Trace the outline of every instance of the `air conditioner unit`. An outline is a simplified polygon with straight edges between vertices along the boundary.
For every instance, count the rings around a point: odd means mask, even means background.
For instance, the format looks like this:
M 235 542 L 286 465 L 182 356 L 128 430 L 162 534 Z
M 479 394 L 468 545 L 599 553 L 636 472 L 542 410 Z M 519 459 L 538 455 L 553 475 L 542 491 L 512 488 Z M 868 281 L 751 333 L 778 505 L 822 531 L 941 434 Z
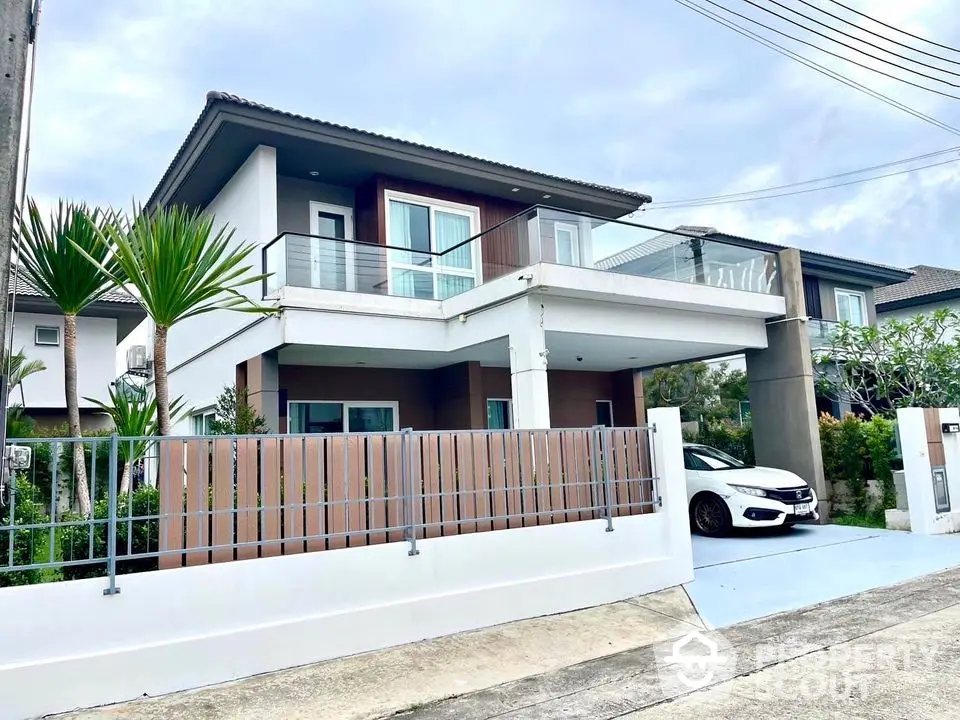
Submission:
M 127 371 L 142 371 L 148 368 L 147 348 L 143 345 L 135 345 L 128 348 L 126 356 Z

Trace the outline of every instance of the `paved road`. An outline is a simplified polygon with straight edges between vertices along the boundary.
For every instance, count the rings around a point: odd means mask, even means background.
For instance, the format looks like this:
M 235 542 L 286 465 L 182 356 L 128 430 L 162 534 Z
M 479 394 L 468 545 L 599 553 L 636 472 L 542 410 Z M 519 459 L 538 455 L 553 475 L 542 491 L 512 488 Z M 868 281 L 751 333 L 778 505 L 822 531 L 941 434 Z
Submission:
M 925 719 L 957 717 L 960 704 L 960 568 L 892 587 L 876 590 L 810 608 L 705 633 L 708 640 L 719 644 L 718 656 L 729 660 L 725 666 L 718 666 L 711 685 L 692 694 L 678 682 L 674 666 L 664 666 L 663 659 L 674 652 L 673 644 L 633 650 L 402 713 L 403 720 L 562 720 L 597 720 L 707 717 L 756 720 L 771 717 L 814 718 Z

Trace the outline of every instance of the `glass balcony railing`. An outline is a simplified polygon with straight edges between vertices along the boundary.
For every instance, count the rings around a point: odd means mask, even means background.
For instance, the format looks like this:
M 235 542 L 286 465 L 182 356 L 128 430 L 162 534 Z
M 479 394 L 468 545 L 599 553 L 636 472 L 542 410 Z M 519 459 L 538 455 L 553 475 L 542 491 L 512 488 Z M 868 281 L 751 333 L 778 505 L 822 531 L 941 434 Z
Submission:
M 441 248 L 391 246 L 319 236 L 285 233 L 263 248 L 263 271 L 271 275 L 264 282 L 264 294 L 269 296 L 285 286 L 303 287 L 434 300 L 446 299 L 489 281 L 540 262 L 765 294 L 781 294 L 776 254 L 712 240 L 689 233 L 682 233 L 543 207 L 534 207 L 474 236 Z
M 816 349 L 829 344 L 839 323 L 835 321 L 826 320 L 815 318 L 808 318 L 807 322 L 807 326 L 810 339 L 811 349 Z

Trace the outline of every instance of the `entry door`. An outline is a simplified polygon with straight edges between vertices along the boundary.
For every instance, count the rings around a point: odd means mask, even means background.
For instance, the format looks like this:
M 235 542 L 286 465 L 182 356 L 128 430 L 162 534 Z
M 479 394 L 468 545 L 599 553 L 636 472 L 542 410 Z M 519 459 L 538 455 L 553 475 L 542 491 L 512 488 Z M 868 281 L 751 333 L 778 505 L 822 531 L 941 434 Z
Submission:
M 355 248 L 352 242 L 338 242 L 338 240 L 353 241 L 354 235 L 353 208 L 316 202 L 310 202 L 311 219 L 310 232 L 314 237 L 310 239 L 311 277 L 311 286 L 324 289 L 356 291 Z
M 555 259 L 558 264 L 570 266 L 580 266 L 580 247 L 579 228 L 577 224 L 562 222 L 556 222 L 554 228 L 555 250 Z

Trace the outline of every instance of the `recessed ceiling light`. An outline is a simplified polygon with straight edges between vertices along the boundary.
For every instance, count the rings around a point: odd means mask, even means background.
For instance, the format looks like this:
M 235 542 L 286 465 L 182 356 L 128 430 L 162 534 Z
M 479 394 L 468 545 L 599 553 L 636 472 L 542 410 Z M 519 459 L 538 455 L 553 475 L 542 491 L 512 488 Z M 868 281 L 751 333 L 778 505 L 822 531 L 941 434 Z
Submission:
M 319 171 L 315 170 L 311 170 L 310 172 L 309 170 L 309 175 L 315 177 L 319 175 Z
M 520 188 L 515 187 L 511 189 L 511 192 L 519 192 Z
M 551 194 L 545 194 L 541 197 L 544 199 L 548 199 L 552 197 Z
M 355 365 L 362 366 L 367 364 L 363 361 L 359 361 L 355 363 L 357 364 Z

